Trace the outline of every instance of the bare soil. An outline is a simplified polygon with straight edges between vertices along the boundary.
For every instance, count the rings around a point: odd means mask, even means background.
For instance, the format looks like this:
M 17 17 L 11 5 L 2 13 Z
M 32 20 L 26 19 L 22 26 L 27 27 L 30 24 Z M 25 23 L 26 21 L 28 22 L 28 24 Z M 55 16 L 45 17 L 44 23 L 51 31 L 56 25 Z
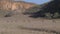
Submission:
M 26 15 L 18 14 L 20 15 L 16 15 L 9 17 L 0 17 L 0 34 L 60 34 L 60 19 L 50 19 L 52 20 L 41 18 L 31 18 Z

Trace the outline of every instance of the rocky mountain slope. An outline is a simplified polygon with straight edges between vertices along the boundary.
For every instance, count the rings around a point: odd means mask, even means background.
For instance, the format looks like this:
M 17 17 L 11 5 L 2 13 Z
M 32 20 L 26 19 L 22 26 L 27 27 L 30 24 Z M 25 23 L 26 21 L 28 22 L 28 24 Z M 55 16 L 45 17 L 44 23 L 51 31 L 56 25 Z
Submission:
M 5 0 L 0 0 L 0 12 L 1 16 L 3 13 L 4 15 L 8 14 L 9 15 L 17 13 L 17 12 L 20 13 L 24 12 L 26 9 L 30 9 L 29 8 L 34 6 L 38 4 L 32 3 L 21 1 L 17 1 Z M 1 13 L 2 13 L 2 14 L 1 15 Z
M 14 10 L 21 9 L 22 8 L 27 9 L 31 7 L 36 5 L 37 4 L 27 2 L 21 1 L 13 1 L 1 0 L 0 3 L 0 9 L 7 10 Z

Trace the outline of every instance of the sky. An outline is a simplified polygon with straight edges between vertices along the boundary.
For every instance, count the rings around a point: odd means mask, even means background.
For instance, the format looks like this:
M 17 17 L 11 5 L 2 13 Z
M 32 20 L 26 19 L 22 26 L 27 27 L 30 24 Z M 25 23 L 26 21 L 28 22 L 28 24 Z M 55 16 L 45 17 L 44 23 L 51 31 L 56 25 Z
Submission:
M 24 0 L 22 1 L 30 2 L 38 4 L 42 4 L 46 2 L 49 2 L 51 0 Z M 15 0 L 18 1 L 20 0 Z
M 46 2 L 49 2 L 51 0 L 25 0 L 23 1 L 30 2 L 38 4 L 42 4 Z

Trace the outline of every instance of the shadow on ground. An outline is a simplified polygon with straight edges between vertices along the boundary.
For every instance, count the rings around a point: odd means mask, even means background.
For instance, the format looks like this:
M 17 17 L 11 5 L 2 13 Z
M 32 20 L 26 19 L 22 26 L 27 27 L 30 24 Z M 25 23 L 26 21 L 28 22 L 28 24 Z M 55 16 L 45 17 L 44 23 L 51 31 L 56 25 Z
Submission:
M 43 31 L 53 33 L 60 34 L 60 32 L 58 32 L 54 30 L 45 29 L 41 28 L 43 29 L 34 28 L 22 27 L 21 26 L 18 28 L 28 30 L 40 31 L 41 31 L 45 32 Z

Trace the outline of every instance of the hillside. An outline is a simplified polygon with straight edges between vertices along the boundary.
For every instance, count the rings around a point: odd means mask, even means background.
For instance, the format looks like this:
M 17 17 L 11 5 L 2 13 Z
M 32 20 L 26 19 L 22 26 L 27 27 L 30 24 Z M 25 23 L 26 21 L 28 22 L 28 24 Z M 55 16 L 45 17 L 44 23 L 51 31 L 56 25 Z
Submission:
M 0 3 L 0 9 L 9 10 L 15 10 L 21 8 L 27 9 L 31 7 L 36 5 L 37 4 L 27 2 L 21 1 L 11 1 L 1 0 Z
M 42 8 L 48 4 L 49 3 L 45 3 L 43 4 L 37 5 L 30 8 L 25 11 L 24 14 L 28 14 L 28 15 L 39 11 L 43 9 Z
M 29 8 L 34 6 L 38 4 L 32 3 L 31 3 L 23 1 L 16 1 L 4 0 L 0 0 L 0 15 L 4 15 L 8 14 L 9 15 L 14 14 L 18 12 L 19 13 L 23 13 L 26 9 L 30 9 Z
M 53 1 L 40 5 L 40 7 L 37 6 L 38 8 L 35 9 L 33 6 L 34 9 L 32 9 L 30 10 L 30 9 L 28 10 L 29 12 L 28 13 L 30 13 L 32 16 L 31 17 L 35 17 L 38 18 L 38 17 L 46 17 L 46 18 L 60 18 L 60 0 L 53 0 Z M 33 10 L 37 10 L 39 8 L 39 11 L 33 11 Z M 33 12 L 33 14 L 32 13 Z M 40 8 L 41 7 L 41 8 Z M 31 12 L 30 11 L 31 11 Z

